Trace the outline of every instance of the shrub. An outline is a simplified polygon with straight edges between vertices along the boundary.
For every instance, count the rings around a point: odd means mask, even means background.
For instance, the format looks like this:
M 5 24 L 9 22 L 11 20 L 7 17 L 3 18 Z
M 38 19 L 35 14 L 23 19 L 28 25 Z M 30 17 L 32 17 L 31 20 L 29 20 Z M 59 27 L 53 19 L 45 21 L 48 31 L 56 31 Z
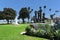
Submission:
M 36 31 L 36 36 L 40 37 L 44 37 L 42 36 L 45 35 L 45 30 L 40 29 Z
M 35 29 L 33 28 L 31 28 L 30 32 L 29 36 L 30 35 L 34 36 L 35 33 Z
M 50 26 L 48 25 L 44 25 L 47 27 L 44 27 L 40 24 L 38 24 L 39 27 L 36 31 L 34 28 L 30 27 L 30 26 L 26 28 L 26 33 L 29 35 L 37 36 L 41 37 L 45 37 L 50 36 Z
M 58 40 L 60 39 L 60 30 L 56 30 L 56 35 Z
M 42 25 L 42 24 L 38 24 L 38 28 L 39 27 L 37 30 L 32 27 L 30 27 L 30 26 L 26 28 L 26 33 L 29 35 L 36 36 L 40 37 L 49 38 L 52 40 L 55 39 L 58 40 L 55 38 L 58 38 L 59 40 L 60 36 L 60 30 L 55 30 L 54 27 L 49 25 L 50 24 L 45 24 L 44 28 Z
M 42 28 L 42 24 L 38 24 L 38 28 L 41 29 Z
M 31 28 L 30 26 L 25 29 L 26 30 L 26 34 L 30 34 Z
M 35 33 L 35 29 L 30 27 L 30 26 L 26 28 L 26 34 L 29 35 L 33 35 L 33 37 Z

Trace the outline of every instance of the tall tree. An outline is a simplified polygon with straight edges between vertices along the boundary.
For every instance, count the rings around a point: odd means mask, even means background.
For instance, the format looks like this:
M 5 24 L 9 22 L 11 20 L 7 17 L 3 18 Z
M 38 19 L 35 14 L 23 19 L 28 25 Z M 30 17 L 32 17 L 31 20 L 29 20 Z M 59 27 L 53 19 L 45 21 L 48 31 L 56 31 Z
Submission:
M 26 8 L 21 8 L 20 12 L 19 10 L 19 15 L 18 19 L 20 19 L 20 17 L 23 21 L 24 24 L 24 19 L 28 17 L 27 11 L 28 12 L 27 8 L 25 7 Z
M 32 20 L 35 24 L 35 19 L 36 19 L 35 15 L 31 18 L 31 22 Z
M 33 12 L 35 13 L 35 22 L 37 22 L 37 11 Z
M 43 6 L 44 10 L 44 14 L 45 13 L 46 5 Z
M 51 8 L 49 9 L 50 13 L 49 13 L 51 16 Z
M 29 8 L 31 7 L 26 8 L 28 9 L 28 13 L 27 11 L 28 15 L 28 23 L 30 18 L 30 13 L 34 10 Z
M 47 5 L 43 6 L 44 10 L 43 17 L 43 23 L 45 23 L 45 12 L 46 6 Z
M 42 20 L 44 24 L 45 22 L 45 13 L 43 13 L 43 19 Z
M 4 20 L 5 19 L 5 15 L 3 11 L 0 11 L 0 20 Z
M 10 8 L 4 8 L 3 13 L 6 15 L 4 16 L 7 21 L 8 25 L 9 24 L 9 20 L 14 20 L 16 16 L 16 11 L 14 9 Z
M 24 24 L 24 19 L 27 18 L 28 18 L 29 21 L 30 15 L 29 15 L 32 11 L 31 9 L 31 12 L 29 6 L 28 8 L 26 7 L 23 8 L 21 8 L 20 12 L 19 10 L 19 15 L 18 19 L 20 19 L 20 17 L 23 21 Z
M 50 13 L 49 12 L 50 15 L 50 19 L 51 17 L 51 8 L 49 9 Z M 51 24 L 51 19 L 50 22 Z
M 38 14 L 38 22 L 41 22 L 42 20 L 42 7 L 39 7 Z

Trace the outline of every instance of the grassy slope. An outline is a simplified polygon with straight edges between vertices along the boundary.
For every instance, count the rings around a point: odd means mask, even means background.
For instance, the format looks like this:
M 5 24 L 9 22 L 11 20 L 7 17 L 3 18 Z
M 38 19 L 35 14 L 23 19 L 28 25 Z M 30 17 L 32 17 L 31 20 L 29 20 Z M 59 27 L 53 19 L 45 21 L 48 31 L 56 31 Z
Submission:
M 19 25 L 0 25 L 0 40 L 46 40 L 46 39 L 35 37 L 30 36 L 22 35 L 19 33 L 23 32 L 28 24 L 21 24 Z

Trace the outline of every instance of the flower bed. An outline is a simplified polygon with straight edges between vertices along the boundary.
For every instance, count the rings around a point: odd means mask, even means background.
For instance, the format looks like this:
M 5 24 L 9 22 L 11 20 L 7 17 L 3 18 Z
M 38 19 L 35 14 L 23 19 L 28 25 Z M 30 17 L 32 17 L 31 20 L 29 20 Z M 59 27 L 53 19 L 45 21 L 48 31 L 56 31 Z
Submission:
M 34 36 L 47 38 L 51 39 L 51 40 L 55 38 L 60 37 L 59 34 L 60 36 L 60 31 L 54 29 L 54 27 L 52 27 L 48 24 L 42 23 L 33 23 L 29 25 L 26 29 L 26 34 L 29 35 Z M 56 31 L 57 31 L 57 32 L 56 33 Z

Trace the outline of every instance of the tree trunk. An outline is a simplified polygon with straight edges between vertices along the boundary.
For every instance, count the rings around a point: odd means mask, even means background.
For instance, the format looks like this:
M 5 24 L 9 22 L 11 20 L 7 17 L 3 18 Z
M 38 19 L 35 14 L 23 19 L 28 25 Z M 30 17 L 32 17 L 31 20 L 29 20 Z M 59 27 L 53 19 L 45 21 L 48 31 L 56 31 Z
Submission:
M 29 17 L 28 19 L 28 24 L 29 22 Z
M 7 18 L 7 24 L 9 24 L 9 20 Z
M 14 20 L 10 20 L 10 24 L 14 23 L 12 21 Z
M 22 19 L 23 23 L 25 23 L 24 18 Z

